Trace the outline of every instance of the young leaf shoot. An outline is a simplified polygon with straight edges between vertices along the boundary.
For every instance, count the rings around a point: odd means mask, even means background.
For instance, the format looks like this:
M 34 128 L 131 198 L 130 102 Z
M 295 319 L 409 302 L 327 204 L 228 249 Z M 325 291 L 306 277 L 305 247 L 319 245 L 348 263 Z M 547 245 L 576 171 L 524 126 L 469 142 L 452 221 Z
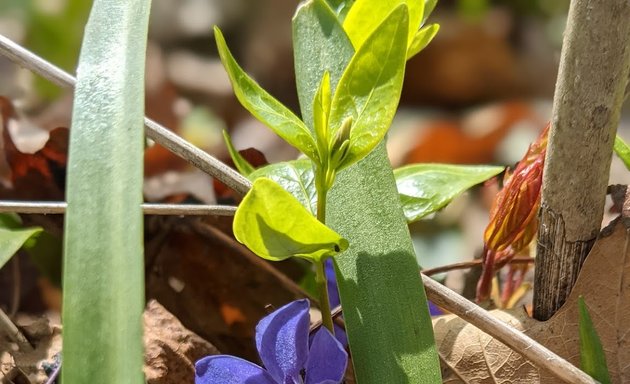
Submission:
M 348 242 L 338 234 L 320 222 L 289 193 L 270 179 L 259 178 L 254 183 L 251 189 L 240 204 L 235 216 L 233 226 L 233 231 L 238 241 L 244 244 L 257 255 L 268 260 L 278 261 L 293 257 L 301 257 L 316 262 L 321 262 L 325 259 L 344 251 L 348 246 Z

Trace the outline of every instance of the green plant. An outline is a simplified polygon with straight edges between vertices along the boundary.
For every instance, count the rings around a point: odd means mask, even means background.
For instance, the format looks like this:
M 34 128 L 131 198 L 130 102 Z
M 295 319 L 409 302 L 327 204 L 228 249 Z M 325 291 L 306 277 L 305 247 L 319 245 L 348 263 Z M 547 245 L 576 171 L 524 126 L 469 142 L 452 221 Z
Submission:
M 219 29 L 214 28 L 218 49 L 239 101 L 256 117 L 289 143 L 304 153 L 309 158 L 267 166 L 257 170 L 239 156 L 226 135 L 228 148 L 239 170 L 256 182 L 237 211 L 233 227 L 236 237 L 258 255 L 268 259 L 283 259 L 295 255 L 314 262 L 324 325 L 333 331 L 323 266 L 325 260 L 345 250 L 348 242 L 332 231 L 327 236 L 321 223 L 330 224 L 350 239 L 351 263 L 367 263 L 375 277 L 352 288 L 364 296 L 349 294 L 344 282 L 357 284 L 356 264 L 345 271 L 341 268 L 341 297 L 345 307 L 351 349 L 355 358 L 355 372 L 360 380 L 381 382 L 395 376 L 416 382 L 433 382 L 439 379 L 439 370 L 426 306 L 412 253 L 398 195 L 390 192 L 396 188 L 391 167 L 384 157 L 382 141 L 393 118 L 399 100 L 406 60 L 426 46 L 439 28 L 434 25 L 421 28 L 435 3 L 388 1 L 381 2 L 355 1 L 342 21 L 325 2 L 314 0 L 301 5 L 294 19 L 294 39 L 297 83 L 302 112 L 302 120 L 266 92 L 240 68 L 233 58 Z M 423 165 L 398 170 L 399 188 L 410 222 L 441 208 L 462 191 L 500 172 L 502 167 L 475 168 L 440 165 Z M 393 296 L 397 299 L 364 327 L 354 314 L 387 303 Z M 383 329 L 391 326 L 391 320 L 382 314 L 391 311 L 399 319 L 400 333 L 383 335 Z M 347 218 L 353 216 L 372 231 L 384 226 L 386 231 L 377 235 L 362 233 Z M 395 354 L 388 364 L 374 364 L 371 360 L 378 358 L 374 351 L 374 343 L 382 354 Z M 342 182 L 336 192 L 346 196 L 334 196 L 337 176 L 349 175 L 353 170 L 355 180 Z M 399 271 L 407 277 L 395 276 L 405 284 L 396 287 L 387 269 Z M 365 208 L 376 203 L 366 201 L 365 196 L 383 205 L 382 210 L 371 212 Z M 351 195 L 370 187 L 377 194 Z M 265 178 L 273 179 L 290 193 L 284 193 Z M 383 254 L 382 246 L 399 248 L 391 254 Z M 343 202 L 343 208 L 329 211 L 328 205 Z M 340 223 L 338 214 L 344 211 L 344 221 Z M 404 359 L 400 342 L 408 351 Z M 401 318 L 400 311 L 412 311 Z M 455 179 L 458 184 L 447 187 Z M 370 168 L 359 168 L 362 163 Z M 315 215 L 321 224 L 311 218 Z
M 78 66 L 70 142 L 66 197 L 68 204 L 65 220 L 63 298 L 63 344 L 64 366 L 61 379 L 67 383 L 143 383 L 142 313 L 144 306 L 144 287 L 142 189 L 144 137 L 143 130 L 144 100 L 144 66 L 149 9 L 150 2 L 143 0 L 95 0 L 85 32 Z

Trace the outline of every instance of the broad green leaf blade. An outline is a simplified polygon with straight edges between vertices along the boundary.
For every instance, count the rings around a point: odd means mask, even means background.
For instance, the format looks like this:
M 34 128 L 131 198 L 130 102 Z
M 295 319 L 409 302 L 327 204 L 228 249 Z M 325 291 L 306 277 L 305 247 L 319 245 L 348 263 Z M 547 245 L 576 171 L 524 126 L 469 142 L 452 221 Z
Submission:
M 417 262 L 404 218 L 384 145 L 379 145 L 375 151 L 360 163 L 341 172 L 328 204 L 327 216 L 330 224 L 356 241 L 344 254 L 336 258 L 338 269 L 338 280 L 355 373 L 359 384 L 405 383 L 441 383 L 439 362 L 424 290 L 417 272 Z M 353 53 L 352 46 L 331 11 L 322 0 L 312 0 L 300 7 L 293 21 L 293 36 L 297 85 L 302 114 L 306 121 L 312 121 L 312 99 L 325 71 L 330 72 L 332 89 L 334 89 Z M 341 200 L 336 200 L 340 196 L 347 196 Z
M 38 227 L 32 228 L 14 228 L 0 227 L 0 269 L 8 262 L 15 253 L 30 239 L 34 236 L 42 232 L 42 229 Z
M 259 178 L 264 177 L 273 180 L 285 190 L 295 197 L 313 216 L 316 216 L 317 204 L 317 193 L 315 185 L 314 174 L 311 161 L 307 159 L 298 159 L 298 160 L 276 163 L 265 166 L 258 169 L 251 173 L 248 177 L 252 182 Z
M 473 186 L 483 182 L 503 171 L 505 167 L 495 166 L 473 166 L 438 164 L 413 164 L 396 169 L 394 172 L 403 210 L 408 222 L 414 222 L 429 214 L 441 209 L 451 202 L 454 198 Z
M 414 36 L 420 27 L 424 14 L 425 1 L 421 0 L 357 0 L 351 8 L 343 22 L 343 28 L 348 35 L 355 49 L 358 50 L 364 44 L 367 39 L 393 10 L 401 4 L 405 4 L 408 8 L 407 33 L 407 42 L 411 42 Z
M 351 242 L 350 248 L 336 259 L 340 271 L 339 288 L 358 383 L 441 383 L 441 373 L 425 293 L 417 270 L 418 266 L 405 219 L 402 213 L 394 179 L 383 141 L 373 152 L 360 162 L 339 174 L 338 179 L 329 197 L 328 224 Z
M 142 314 L 144 306 L 143 228 L 142 197 L 144 134 L 144 71 L 148 20 L 150 0 L 95 0 L 86 28 L 78 68 L 73 110 L 66 194 L 68 206 L 65 218 L 64 244 L 63 317 L 64 334 L 63 341 L 64 367 L 61 378 L 64 383 L 144 383 L 143 365 Z
M 246 177 L 252 173 L 255 169 L 235 148 L 228 133 L 224 129 L 223 134 L 224 140 L 228 149 L 228 151 L 234 164 L 239 172 Z
M 290 144 L 312 159 L 317 160 L 316 144 L 312 134 L 300 119 L 281 103 L 268 93 L 246 74 L 236 62 L 228 48 L 225 40 L 219 28 L 215 26 L 214 31 L 220 57 L 230 79 L 236 96 L 242 105 L 254 116 Z
M 624 140 L 617 135 L 615 138 L 614 146 L 614 150 L 617 155 L 622 161 L 626 167 L 630 170 L 630 147 L 626 144 Z
M 432 24 L 419 30 L 415 35 L 409 46 L 407 54 L 407 59 L 409 59 L 424 49 L 432 40 L 438 32 L 440 27 L 438 24 Z
M 348 242 L 332 230 L 320 222 L 309 212 L 290 194 L 272 180 L 265 178 L 258 178 L 240 204 L 234 217 L 233 230 L 236 239 L 247 246 L 251 251 L 263 258 L 274 261 L 279 261 L 295 256 L 317 261 L 338 254 L 348 248 Z
M 608 370 L 604 351 L 599 337 L 592 321 L 583 297 L 581 295 L 578 299 L 579 313 L 580 357 L 581 355 L 581 369 L 602 384 L 607 384 L 611 383 L 610 375 Z
M 406 56 L 407 13 L 406 6 L 402 5 L 395 9 L 365 42 L 352 58 L 339 82 L 333 97 L 330 119 L 331 135 L 333 137 L 346 118 L 351 117 L 353 122 L 350 134 L 350 145 L 347 155 L 336 168 L 341 169 L 365 157 L 384 137 L 390 125 L 396 110 L 402 88 Z

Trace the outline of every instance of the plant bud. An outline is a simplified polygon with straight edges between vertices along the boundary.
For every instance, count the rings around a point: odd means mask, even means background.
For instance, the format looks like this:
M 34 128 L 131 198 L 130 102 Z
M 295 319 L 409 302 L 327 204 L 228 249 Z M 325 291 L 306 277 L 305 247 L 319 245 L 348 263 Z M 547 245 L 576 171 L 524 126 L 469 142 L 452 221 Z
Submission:
M 332 146 L 333 152 L 337 151 L 341 147 L 344 142 L 349 141 L 352 127 L 353 119 L 351 115 L 343 120 L 341 126 L 337 132 L 333 141 Z
M 526 248 L 536 234 L 538 225 L 537 214 L 540 205 L 542 184 L 542 179 L 548 136 L 549 124 L 531 146 L 512 174 L 506 175 L 503 189 L 496 196 L 490 212 L 490 221 L 484 233 L 483 271 L 477 287 L 477 301 L 483 301 L 489 297 L 491 280 L 497 270 L 504 266 L 517 254 Z

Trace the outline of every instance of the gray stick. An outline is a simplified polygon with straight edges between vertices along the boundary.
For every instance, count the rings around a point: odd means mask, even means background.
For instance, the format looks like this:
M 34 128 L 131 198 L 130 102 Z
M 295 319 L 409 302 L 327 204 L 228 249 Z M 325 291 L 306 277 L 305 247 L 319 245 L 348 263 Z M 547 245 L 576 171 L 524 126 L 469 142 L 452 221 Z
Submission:
M 251 186 L 250 181 L 214 157 L 193 145 L 166 128 L 154 121 L 145 117 L 144 123 L 146 128 L 146 136 L 153 140 L 189 162 L 204 172 L 220 180 L 236 192 L 242 195 L 246 194 Z M 16 63 L 40 75 L 61 87 L 72 89 L 75 85 L 76 79 L 61 69 L 34 54 L 4 36 L 0 35 L 0 53 Z

